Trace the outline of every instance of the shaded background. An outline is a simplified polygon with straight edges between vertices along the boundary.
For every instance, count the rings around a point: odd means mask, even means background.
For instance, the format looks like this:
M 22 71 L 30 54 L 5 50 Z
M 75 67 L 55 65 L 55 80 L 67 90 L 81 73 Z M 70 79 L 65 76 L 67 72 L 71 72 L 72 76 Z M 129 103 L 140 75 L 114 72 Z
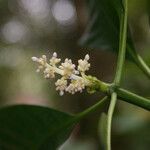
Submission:
M 0 86 L 0 104 L 1 106 L 19 103 L 43 105 L 59 109 L 60 110 L 72 113 L 78 113 L 94 103 L 104 95 L 101 93 L 97 93 L 93 95 L 90 95 L 85 92 L 80 94 L 75 94 L 74 96 L 67 94 L 61 97 L 58 94 L 55 90 L 54 81 L 43 79 L 42 74 L 35 74 L 36 65 L 31 60 L 31 56 L 40 56 L 44 53 L 50 57 L 55 50 L 60 58 L 70 57 L 76 64 L 78 59 L 83 58 L 87 53 L 90 54 L 91 69 L 88 73 L 104 81 L 111 82 L 114 76 L 116 61 L 116 55 L 99 49 L 90 49 L 78 46 L 78 42 L 84 31 L 88 21 L 88 13 L 86 5 L 86 1 L 76 0 L 0 0 Z M 150 116 L 149 112 L 126 103 L 122 102 L 118 102 L 115 113 L 113 125 L 113 148 L 116 150 L 134 150 L 148 150 L 150 146 Z M 139 52 L 150 66 L 150 32 L 148 16 L 146 12 L 147 10 L 147 5 L 146 0 L 130 0 L 129 19 L 135 43 Z M 106 107 L 85 119 L 78 125 L 72 134 L 70 139 L 59 149 L 64 150 L 97 150 L 101 148 L 100 138 L 97 125 L 100 117 L 100 113 L 107 110 L 107 105 Z M 125 68 L 123 80 L 123 86 L 143 96 L 150 97 L 150 82 L 135 65 L 130 62 L 127 62 Z

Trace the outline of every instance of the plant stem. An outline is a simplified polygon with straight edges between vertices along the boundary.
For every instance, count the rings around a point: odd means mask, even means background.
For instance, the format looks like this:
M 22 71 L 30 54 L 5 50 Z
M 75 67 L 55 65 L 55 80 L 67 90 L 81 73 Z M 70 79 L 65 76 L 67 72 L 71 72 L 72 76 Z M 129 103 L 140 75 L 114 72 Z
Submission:
M 128 12 L 127 14 L 128 10 L 128 0 L 124 0 L 124 11 L 121 15 L 120 26 L 120 30 L 119 47 L 119 51 L 117 65 L 115 77 L 114 82 L 114 84 L 118 86 L 119 84 L 120 86 L 120 83 L 122 75 L 123 67 L 125 59 L 126 47 L 127 31 L 127 18 Z M 112 118 L 113 114 L 117 99 L 117 95 L 116 92 L 112 92 L 111 96 L 111 100 L 108 111 L 107 128 L 107 134 L 106 136 L 107 140 L 106 144 L 107 150 L 111 150 L 111 132 Z
M 127 7 L 127 1 L 129 0 L 124 0 L 124 6 L 125 8 L 124 13 L 121 14 L 120 29 L 120 34 L 119 47 L 119 51 L 117 65 L 115 77 L 114 81 L 115 85 L 119 85 L 120 83 L 123 70 L 123 67 L 125 59 L 126 47 L 127 31 L 127 10 L 128 12 Z
M 129 53 L 135 62 L 137 66 L 138 67 L 142 70 L 145 75 L 150 79 L 150 68 L 145 62 L 139 54 L 137 54 L 135 50 L 130 48 L 129 44 L 128 46 L 127 44 L 127 49 Z
M 100 84 L 95 87 L 98 87 L 94 90 L 99 91 L 101 91 L 108 95 L 110 97 L 112 92 L 115 92 L 121 100 L 122 100 L 135 105 L 145 109 L 148 110 L 150 109 L 150 99 L 145 98 L 129 91 L 118 86 L 113 85 L 115 84 L 110 84 L 100 81 L 97 78 L 96 84 Z M 105 87 L 106 88 L 101 88 L 101 87 Z
M 122 100 L 140 107 L 146 109 L 146 110 L 150 110 L 150 100 L 138 95 L 131 92 L 127 90 L 121 88 L 117 88 L 116 87 L 115 92 L 114 91 L 111 95 L 112 102 L 111 100 L 110 105 L 108 113 L 108 122 L 106 122 L 110 125 L 108 126 L 110 129 L 106 131 L 108 132 L 108 133 L 107 134 L 109 138 L 109 140 L 111 136 L 111 132 L 109 132 L 108 131 L 112 128 L 111 127 L 112 118 L 111 120 L 113 114 L 112 112 L 114 109 L 116 101 L 117 96 L 118 94 L 118 97 Z M 103 98 L 95 104 L 94 105 L 75 115 L 75 122 L 79 121 L 80 120 L 90 114 L 94 112 L 104 105 L 107 102 L 108 98 L 106 95 L 104 98 Z M 108 143 L 109 147 L 111 144 L 110 144 L 110 140 L 109 141 L 108 139 L 109 145 Z M 106 148 L 109 149 L 111 148 Z
M 140 96 L 124 89 L 120 88 L 116 88 L 116 90 L 115 90 L 118 95 L 119 98 L 124 101 L 128 102 L 132 104 L 134 104 L 138 106 L 147 110 L 150 110 L 150 100 Z
M 107 124 L 106 139 L 107 140 L 106 144 L 106 148 L 107 150 L 111 150 L 111 130 L 112 118 L 113 114 L 117 99 L 117 95 L 114 91 L 111 95 L 111 99 L 108 112 Z
M 91 113 L 96 111 L 97 110 L 102 106 L 103 106 L 103 105 L 108 99 L 108 98 L 106 95 L 105 97 L 92 106 L 88 108 L 82 112 L 76 115 L 77 120 L 79 120 Z

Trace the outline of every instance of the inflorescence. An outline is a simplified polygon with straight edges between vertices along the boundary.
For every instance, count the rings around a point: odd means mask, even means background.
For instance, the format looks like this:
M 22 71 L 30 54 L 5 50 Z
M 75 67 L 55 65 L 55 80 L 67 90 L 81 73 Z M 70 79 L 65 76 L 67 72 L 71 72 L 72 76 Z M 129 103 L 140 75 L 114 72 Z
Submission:
M 44 76 L 47 79 L 51 78 L 55 78 L 55 74 L 59 74 L 62 77 L 55 82 L 57 92 L 58 90 L 60 95 L 62 95 L 65 93 L 63 92 L 68 92 L 72 94 L 76 93 L 77 92 L 82 92 L 85 88 L 86 86 L 90 86 L 90 82 L 85 74 L 85 72 L 89 70 L 90 66 L 89 60 L 89 56 L 88 53 L 82 61 L 82 59 L 78 60 L 78 64 L 77 69 L 75 64 L 73 64 L 71 59 L 66 58 L 64 62 L 59 65 L 60 61 L 61 63 L 61 58 L 57 58 L 57 54 L 58 53 L 54 52 L 48 63 L 47 57 L 44 55 L 43 54 L 41 58 L 33 57 L 32 58 L 33 61 L 39 63 L 38 68 L 35 72 L 39 72 L 43 70 Z

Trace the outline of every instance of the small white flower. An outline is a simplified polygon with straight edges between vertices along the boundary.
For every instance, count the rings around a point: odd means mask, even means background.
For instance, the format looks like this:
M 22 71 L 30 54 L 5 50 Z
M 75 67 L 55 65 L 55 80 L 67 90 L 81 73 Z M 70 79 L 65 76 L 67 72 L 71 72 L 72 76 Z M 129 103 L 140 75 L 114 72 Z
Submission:
M 55 57 L 57 57 L 57 53 L 55 51 L 53 54 L 53 57 L 57 58 Z
M 50 60 L 50 65 L 54 66 L 60 62 L 62 60 L 59 58 L 57 58 L 57 53 L 55 52 L 54 51 L 53 56 Z
M 32 57 L 31 59 L 33 60 L 31 61 L 38 62 L 38 58 L 36 57 Z
M 64 63 L 61 63 L 61 66 L 59 66 L 60 69 L 64 71 L 64 75 L 67 79 L 69 77 L 76 72 L 75 67 L 75 65 L 73 64 L 71 59 L 66 58 Z
M 82 79 L 72 80 L 72 81 L 66 89 L 66 91 L 72 94 L 74 94 L 76 92 L 82 92 L 83 90 L 84 88 L 85 90 L 85 83 L 84 79 L 80 78 Z
M 60 80 L 59 78 L 55 84 L 56 86 L 56 90 L 59 91 L 61 92 L 59 92 L 61 96 L 63 95 L 65 90 L 67 87 L 67 80 L 62 77 Z
M 87 54 L 84 59 L 83 61 L 82 59 L 78 60 L 78 70 L 84 73 L 85 71 L 89 70 L 90 66 L 90 63 L 88 63 L 89 57 L 89 55 Z
M 55 72 L 54 68 L 50 67 L 47 67 L 44 71 L 44 77 L 47 78 L 54 78 L 55 76 Z
M 46 55 L 42 55 L 43 60 L 46 61 L 47 61 L 47 59 Z
M 43 66 L 41 65 L 39 65 L 36 71 L 38 74 L 43 68 Z

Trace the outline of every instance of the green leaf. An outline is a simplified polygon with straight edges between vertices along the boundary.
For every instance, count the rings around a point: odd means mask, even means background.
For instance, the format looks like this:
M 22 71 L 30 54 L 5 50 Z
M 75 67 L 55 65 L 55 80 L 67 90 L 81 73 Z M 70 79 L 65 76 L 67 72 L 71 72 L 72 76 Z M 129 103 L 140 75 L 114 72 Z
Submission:
M 122 0 L 87 0 L 89 8 L 90 18 L 89 24 L 88 24 L 85 32 L 80 40 L 80 44 L 92 48 L 100 48 L 104 50 L 107 50 L 116 52 L 118 51 L 119 43 L 119 39 L 120 21 L 120 17 L 122 12 L 123 14 L 124 10 L 122 3 Z M 128 35 L 127 39 L 128 47 L 127 49 L 130 48 L 135 54 L 135 50 L 134 45 L 131 38 L 129 28 L 128 29 Z
M 106 149 L 106 142 L 107 128 L 107 114 L 103 113 L 102 112 L 99 122 L 98 131 L 102 145 L 103 145 L 104 149 Z
M 115 51 L 118 50 L 119 40 L 119 17 L 123 10 L 123 6 L 122 5 L 121 0 L 87 0 L 89 8 L 90 16 L 90 21 L 84 34 L 80 41 L 82 45 L 87 45 L 88 47 L 95 48 L 107 49 Z
M 65 113 L 52 109 L 44 107 L 39 106 L 25 105 L 17 105 L 15 106 L 11 106 L 4 108 L 0 109 L 0 149 L 3 150 L 49 150 L 54 150 L 64 142 L 69 136 L 75 124 L 75 120 L 74 122 L 75 117 Z

